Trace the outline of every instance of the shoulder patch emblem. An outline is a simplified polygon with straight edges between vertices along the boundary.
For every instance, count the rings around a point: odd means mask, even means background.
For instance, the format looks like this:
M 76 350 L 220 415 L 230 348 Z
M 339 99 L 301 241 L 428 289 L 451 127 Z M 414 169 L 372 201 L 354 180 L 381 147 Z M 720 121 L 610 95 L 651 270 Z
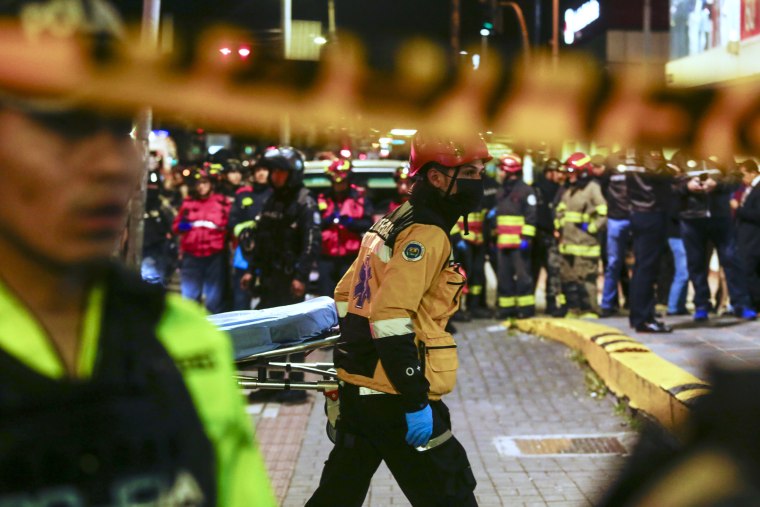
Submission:
M 253 198 L 249 197 L 244 197 L 246 198 L 243 198 L 241 203 L 243 207 L 247 207 L 252 205 L 255 203 L 254 202 Z
M 406 244 L 403 250 L 402 255 L 405 260 L 415 262 L 421 260 L 424 254 L 425 248 L 420 242 L 416 241 L 411 241 Z
M 533 206 L 534 206 L 538 203 L 534 194 L 530 194 L 529 196 L 528 194 L 527 201 L 528 205 Z

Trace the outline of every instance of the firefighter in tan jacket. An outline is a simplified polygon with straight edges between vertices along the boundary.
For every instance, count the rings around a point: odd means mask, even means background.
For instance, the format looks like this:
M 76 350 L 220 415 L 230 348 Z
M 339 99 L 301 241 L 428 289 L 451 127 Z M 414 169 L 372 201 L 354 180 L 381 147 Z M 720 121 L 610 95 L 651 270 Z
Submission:
M 458 219 L 476 208 L 482 197 L 484 163 L 490 159 L 485 143 L 478 135 L 455 140 L 418 132 L 412 143 L 410 174 L 416 179 L 410 200 L 378 221 L 364 237 L 358 257 L 336 288 L 335 297 L 341 322 L 341 339 L 335 348 L 335 362 L 340 380 L 340 407 L 336 443 L 325 465 L 319 487 L 306 506 L 362 506 L 373 475 L 381 461 L 385 461 L 412 506 L 445 505 L 477 506 L 474 494 L 475 481 L 464 448 L 452 434 L 448 409 L 440 398 L 454 389 L 458 360 L 455 340 L 444 330 L 449 317 L 458 309 L 465 278 L 453 260 L 449 232 Z
M 591 157 L 578 151 L 568 158 L 564 166 L 568 176 L 568 186 L 557 196 L 558 202 L 555 207 L 555 229 L 558 240 L 561 257 L 560 273 L 562 282 L 562 290 L 565 297 L 569 315 L 594 318 L 598 316 L 597 288 L 596 288 L 601 250 L 598 233 L 606 225 L 607 205 L 600 187 L 590 176 Z

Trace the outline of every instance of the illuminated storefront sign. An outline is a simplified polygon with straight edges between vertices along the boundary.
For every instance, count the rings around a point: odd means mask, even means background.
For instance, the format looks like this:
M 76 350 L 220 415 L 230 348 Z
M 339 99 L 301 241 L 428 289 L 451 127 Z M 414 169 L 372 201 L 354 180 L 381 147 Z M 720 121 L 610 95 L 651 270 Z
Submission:
M 564 16 L 565 25 L 564 32 L 564 40 L 566 44 L 572 44 L 575 39 L 575 34 L 588 26 L 600 17 L 600 5 L 598 0 L 590 0 L 582 5 L 577 9 L 566 9 Z
M 743 40 L 760 34 L 760 0 L 741 0 L 741 39 Z

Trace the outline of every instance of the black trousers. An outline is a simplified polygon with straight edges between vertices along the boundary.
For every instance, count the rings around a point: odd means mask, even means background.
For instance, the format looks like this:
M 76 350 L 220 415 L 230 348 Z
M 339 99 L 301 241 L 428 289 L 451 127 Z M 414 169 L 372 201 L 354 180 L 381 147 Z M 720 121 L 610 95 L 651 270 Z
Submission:
M 412 506 L 417 507 L 476 507 L 477 503 L 473 492 L 476 484 L 465 450 L 454 437 L 437 447 L 420 452 L 405 442 L 406 427 L 405 414 L 397 395 L 374 394 L 361 396 L 356 386 L 346 384 L 340 388 L 340 416 L 337 427 L 337 441 L 325 464 L 318 488 L 307 503 L 306 507 L 361 507 L 369 488 L 371 479 L 381 462 L 385 462 Z M 430 401 L 434 423 L 433 436 L 437 436 L 451 428 L 448 409 L 442 401 Z
M 660 257 L 667 247 L 667 222 L 668 218 L 666 212 L 632 212 L 631 217 L 631 225 L 635 263 L 630 288 L 630 309 L 629 322 L 632 327 L 636 327 L 655 319 L 655 285 L 658 276 Z
M 531 249 L 523 250 L 516 248 L 504 248 L 498 250 L 497 292 L 498 296 L 497 304 L 500 312 L 499 319 L 508 316 L 530 317 L 535 314 L 535 303 L 533 283 L 531 272 Z
M 279 273 L 263 273 L 261 282 L 262 286 L 261 293 L 261 299 L 257 309 L 264 309 L 298 303 L 304 301 L 304 297 L 295 297 L 291 292 L 291 285 L 293 278 L 291 274 Z M 300 352 L 285 356 L 280 356 L 269 358 L 273 362 L 284 362 L 289 358 L 290 362 L 304 362 L 305 358 L 305 352 Z M 302 382 L 305 378 L 304 373 L 297 371 L 290 371 L 287 376 L 292 382 Z M 280 371 L 275 371 L 271 373 L 270 378 L 277 379 L 281 379 L 285 377 L 285 373 Z
M 760 236 L 760 227 L 755 231 L 742 231 L 738 238 L 738 243 L 739 259 L 741 260 L 749 291 L 750 303 L 754 309 L 760 308 L 760 248 L 758 248 L 757 241 Z
M 716 249 L 721 267 L 724 269 L 731 303 L 735 308 L 742 308 L 750 306 L 749 302 L 747 280 L 742 269 L 742 264 L 738 256 L 735 233 L 731 218 L 712 217 L 710 218 L 690 219 L 681 221 L 681 234 L 686 252 L 690 279 L 694 288 L 694 304 L 696 308 L 710 310 L 712 306 L 710 300 L 710 289 L 708 283 L 709 264 L 708 249 L 708 244 L 712 243 Z
M 477 245 L 469 242 L 465 242 L 464 248 L 458 248 L 454 250 L 455 261 L 460 263 L 464 269 L 467 279 L 468 292 L 467 297 L 467 309 L 470 310 L 477 307 L 486 308 L 485 289 L 485 267 L 487 246 L 484 244 Z
M 357 255 L 339 256 L 333 256 L 321 255 L 318 261 L 319 280 L 318 281 L 318 295 L 333 297 L 336 285 L 348 270 L 355 259 Z
M 538 229 L 532 246 L 531 259 L 531 270 L 533 286 L 533 291 L 535 294 L 541 268 L 545 269 L 547 274 L 545 282 L 546 309 L 548 313 L 562 305 L 556 302 L 558 297 L 562 292 L 561 283 L 562 283 L 560 271 L 561 265 L 561 258 L 558 249 L 557 241 L 551 232 Z

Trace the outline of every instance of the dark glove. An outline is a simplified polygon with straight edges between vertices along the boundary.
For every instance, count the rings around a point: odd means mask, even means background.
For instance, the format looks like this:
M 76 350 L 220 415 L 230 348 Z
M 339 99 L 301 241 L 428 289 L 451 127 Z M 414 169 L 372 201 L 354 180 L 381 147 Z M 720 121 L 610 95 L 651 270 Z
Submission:
M 339 218 L 339 223 L 344 226 L 348 226 L 353 223 L 354 219 L 355 218 L 345 215 L 341 215 Z
M 187 232 L 191 230 L 192 228 L 192 223 L 186 220 L 182 220 L 178 225 L 178 230 L 181 232 Z
M 531 244 L 530 240 L 528 239 L 522 239 L 519 248 L 521 250 L 526 250 L 530 248 Z
M 424 408 L 418 411 L 405 414 L 408 429 L 405 440 L 410 446 L 418 447 L 426 445 L 432 436 L 433 426 L 432 408 L 427 404 Z

